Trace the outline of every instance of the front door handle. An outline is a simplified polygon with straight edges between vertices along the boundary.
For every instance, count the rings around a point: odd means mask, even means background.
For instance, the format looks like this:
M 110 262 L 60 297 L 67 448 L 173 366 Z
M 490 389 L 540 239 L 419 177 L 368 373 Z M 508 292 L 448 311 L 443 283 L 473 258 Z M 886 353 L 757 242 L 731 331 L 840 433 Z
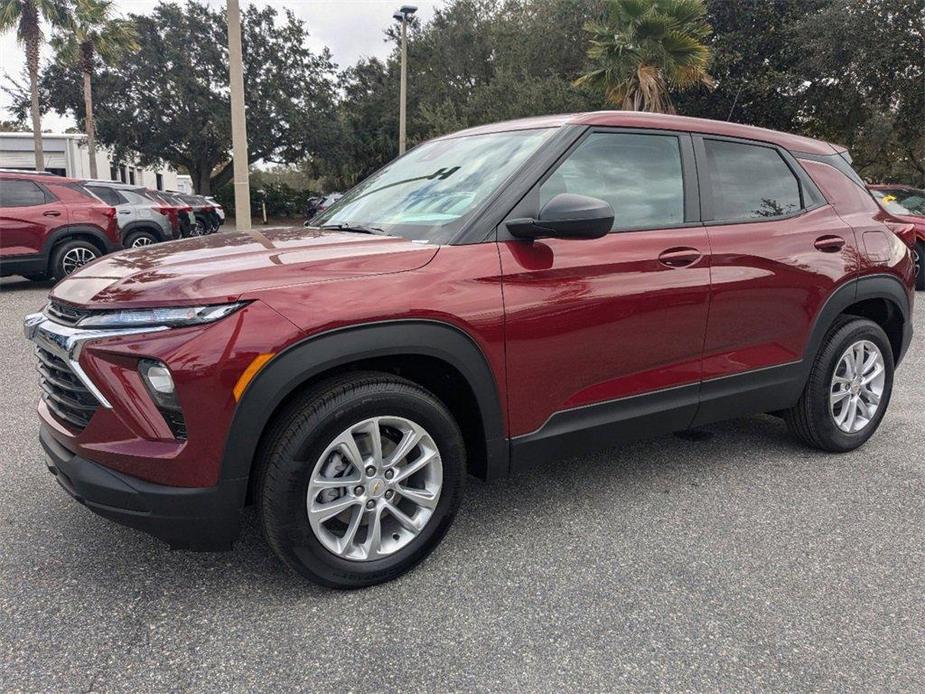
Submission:
M 53 211 L 47 211 L 43 213 L 43 216 L 50 217 L 56 217 L 61 216 L 61 212 L 51 210 Z
M 838 252 L 845 246 L 846 242 L 844 238 L 834 235 L 825 235 L 816 239 L 814 243 L 814 247 L 821 252 L 832 253 Z
M 120 210 L 119 213 L 125 215 L 132 214 L 132 211 L 128 210 Z
M 702 256 L 701 252 L 697 249 L 690 247 L 675 247 L 663 251 L 658 257 L 659 262 L 664 265 L 671 268 L 678 268 L 690 266 L 697 262 Z

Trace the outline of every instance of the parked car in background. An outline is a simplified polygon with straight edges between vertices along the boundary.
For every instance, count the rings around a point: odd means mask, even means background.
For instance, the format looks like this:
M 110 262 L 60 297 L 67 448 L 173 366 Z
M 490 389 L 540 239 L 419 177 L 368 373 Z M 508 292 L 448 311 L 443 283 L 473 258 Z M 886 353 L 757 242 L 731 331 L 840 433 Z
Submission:
M 226 215 L 223 207 L 213 196 L 203 196 L 206 201 L 213 206 L 214 212 L 218 220 L 218 227 L 225 223 Z
M 105 202 L 115 207 L 123 248 L 133 248 L 171 240 L 180 237 L 180 226 L 178 208 L 158 198 L 152 193 L 141 187 L 111 181 L 91 180 L 83 180 L 84 187 Z
M 0 276 L 21 275 L 34 280 L 64 277 L 83 265 L 121 247 L 122 241 L 116 218 L 116 209 L 87 190 L 76 180 L 27 172 L 1 172 L 0 177 Z
M 313 196 L 307 199 L 303 212 L 306 220 L 312 219 L 318 211 L 320 203 L 323 201 L 323 197 Z
M 467 473 L 492 481 L 531 464 L 554 460 L 563 484 L 549 490 L 553 502 L 568 484 L 572 456 L 641 436 L 678 431 L 753 413 L 775 413 L 804 444 L 833 453 L 858 449 L 876 432 L 889 406 L 895 372 L 912 339 L 914 269 L 910 250 L 882 220 L 883 212 L 835 145 L 739 124 L 657 114 L 619 111 L 543 117 L 482 126 L 423 143 L 355 187 L 309 227 L 174 243 L 174 254 L 139 248 L 81 270 L 56 285 L 44 312 L 26 317 L 25 330 L 41 361 L 40 437 L 49 469 L 67 492 L 103 516 L 152 533 L 177 548 L 226 549 L 239 534 L 243 505 L 254 503 L 268 544 L 295 571 L 325 585 L 351 589 L 391 580 L 423 560 L 444 537 L 461 503 Z
M 912 224 L 914 228 L 918 273 L 915 287 L 919 290 L 925 291 L 925 190 L 909 186 L 894 184 L 877 184 L 868 186 L 872 193 L 885 210 L 902 221 Z
M 306 220 L 303 226 L 310 226 L 313 218 L 328 209 L 344 196 L 339 192 L 334 192 L 322 197 L 314 198 L 310 198 L 306 210 Z
M 191 207 L 195 218 L 194 227 L 192 231 L 192 235 L 199 236 L 210 234 L 215 232 L 220 227 L 221 221 L 214 205 L 207 200 L 204 196 L 178 193 L 175 195 Z
M 195 217 L 192 207 L 177 195 L 172 193 L 161 191 L 148 191 L 148 194 L 166 205 L 171 206 L 176 209 L 180 237 L 185 238 L 192 236 L 192 232 L 195 226 Z

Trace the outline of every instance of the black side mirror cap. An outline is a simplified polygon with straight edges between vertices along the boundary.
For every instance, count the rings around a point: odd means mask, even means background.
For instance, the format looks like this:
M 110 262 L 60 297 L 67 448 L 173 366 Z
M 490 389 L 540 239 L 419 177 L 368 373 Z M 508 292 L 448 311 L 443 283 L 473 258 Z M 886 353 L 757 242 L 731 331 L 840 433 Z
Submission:
M 546 237 L 580 239 L 592 239 L 599 238 L 609 233 L 613 226 L 615 215 L 610 205 L 605 201 L 592 197 L 574 194 L 559 194 L 547 202 L 540 212 L 539 219 L 525 218 L 512 219 L 505 223 L 509 232 L 516 237 L 526 239 L 534 239 Z

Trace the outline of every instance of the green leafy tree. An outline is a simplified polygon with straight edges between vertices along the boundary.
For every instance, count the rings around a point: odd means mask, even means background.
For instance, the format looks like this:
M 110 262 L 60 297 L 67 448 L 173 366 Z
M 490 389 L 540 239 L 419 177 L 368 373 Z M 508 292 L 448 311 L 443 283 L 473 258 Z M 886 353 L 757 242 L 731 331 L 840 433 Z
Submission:
M 31 120 L 34 139 L 35 167 L 39 172 L 44 170 L 44 159 L 41 134 L 41 112 L 39 92 L 39 69 L 40 47 L 44 37 L 41 25 L 42 20 L 55 27 L 68 25 L 70 15 L 69 8 L 64 0 L 0 0 L 0 33 L 16 28 L 18 39 L 25 47 L 29 80 Z
M 608 102 L 624 109 L 671 113 L 675 111 L 669 91 L 688 89 L 698 85 L 712 85 L 713 81 L 708 73 L 711 51 L 706 42 L 712 30 L 704 18 L 706 10 L 702 0 L 608 0 L 604 19 L 589 22 L 586 27 L 591 38 L 588 53 L 591 68 L 576 80 L 576 84 L 601 91 Z
M 224 14 L 196 1 L 181 6 L 162 2 L 147 16 L 129 16 L 135 30 L 139 49 L 132 59 L 99 66 L 95 76 L 95 122 L 98 141 L 112 149 L 116 158 L 132 156 L 143 165 L 168 164 L 191 175 L 197 192 L 208 193 L 231 179 L 232 170 L 226 24 Z M 336 135 L 334 68 L 327 50 L 314 54 L 307 46 L 308 34 L 304 24 L 288 11 L 281 14 L 271 7 L 250 6 L 243 12 L 242 23 L 249 161 L 296 162 L 330 147 Z M 80 85 L 79 67 L 58 60 L 47 69 L 42 81 L 42 96 L 54 110 L 84 118 L 86 110 Z
M 132 23 L 115 17 L 111 0 L 76 0 L 71 27 L 56 33 L 52 40 L 52 46 L 56 51 L 58 59 L 79 67 L 82 74 L 84 109 L 84 123 L 90 162 L 91 178 L 98 178 L 96 151 L 96 140 L 93 107 L 92 82 L 97 63 L 112 64 L 139 49 L 136 32 Z

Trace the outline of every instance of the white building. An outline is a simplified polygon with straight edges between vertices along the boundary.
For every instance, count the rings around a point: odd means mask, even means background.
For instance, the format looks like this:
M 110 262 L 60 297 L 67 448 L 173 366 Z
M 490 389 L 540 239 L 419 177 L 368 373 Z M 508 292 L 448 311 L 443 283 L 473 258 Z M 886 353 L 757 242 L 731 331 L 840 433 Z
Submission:
M 65 134 L 43 133 L 42 138 L 46 170 L 59 175 L 76 178 L 90 178 L 90 158 L 85 142 L 85 134 Z M 177 173 L 169 168 L 144 168 L 131 161 L 114 161 L 110 152 L 99 146 L 96 153 L 98 178 L 119 181 L 158 190 L 180 190 Z M 34 170 L 35 164 L 33 137 L 32 133 L 0 133 L 0 168 Z

